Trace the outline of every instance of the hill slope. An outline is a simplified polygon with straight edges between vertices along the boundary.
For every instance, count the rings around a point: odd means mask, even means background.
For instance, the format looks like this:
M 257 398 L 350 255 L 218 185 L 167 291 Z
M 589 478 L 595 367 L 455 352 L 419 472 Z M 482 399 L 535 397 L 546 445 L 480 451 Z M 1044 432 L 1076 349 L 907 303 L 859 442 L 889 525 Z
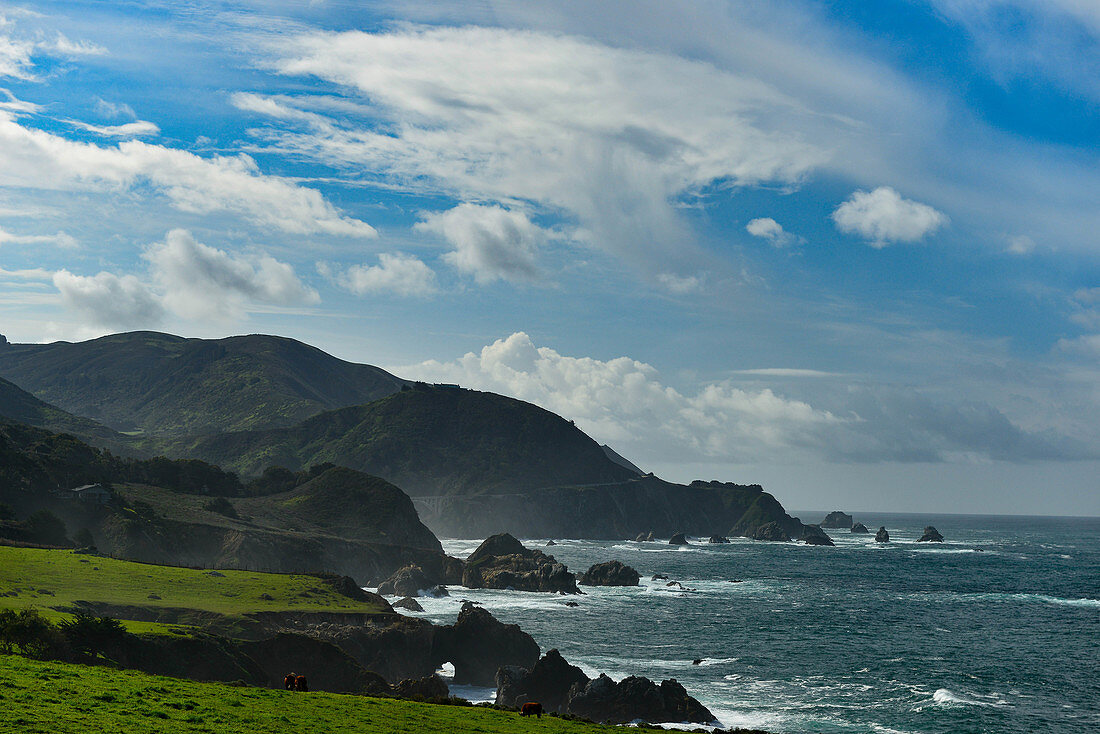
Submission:
M 189 339 L 153 332 L 133 332 L 77 343 L 60 342 L 42 345 L 0 344 L 0 374 L 41 399 L 68 411 L 100 422 L 116 430 L 155 433 L 199 433 L 291 425 L 324 410 L 369 402 L 398 391 L 405 382 L 379 368 L 346 362 L 313 347 L 288 338 L 259 335 L 241 336 L 215 340 Z
M 290 428 L 233 433 L 197 439 L 189 445 L 175 444 L 173 453 L 199 458 L 248 474 L 255 474 L 273 463 L 295 469 L 317 463 L 334 462 L 387 479 L 413 495 L 466 495 L 522 492 L 541 487 L 596 484 L 625 481 L 637 474 L 609 459 L 600 446 L 569 421 L 529 403 L 491 393 L 419 384 L 372 403 L 323 413 Z
M 125 437 L 110 429 L 92 420 L 73 415 L 40 400 L 7 380 L 0 378 L 0 419 L 24 424 L 57 432 L 68 433 L 117 449 L 124 445 Z

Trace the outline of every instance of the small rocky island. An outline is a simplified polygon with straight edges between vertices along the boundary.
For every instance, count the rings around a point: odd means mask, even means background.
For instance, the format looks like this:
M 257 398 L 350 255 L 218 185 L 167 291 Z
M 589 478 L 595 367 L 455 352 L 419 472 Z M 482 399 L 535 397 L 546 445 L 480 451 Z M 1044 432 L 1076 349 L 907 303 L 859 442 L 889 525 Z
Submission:
M 831 538 L 824 531 L 821 527 L 814 525 L 808 525 L 804 527 L 801 539 L 806 545 L 829 546 L 835 545 Z
M 538 550 L 526 548 L 514 537 L 506 532 L 488 537 L 467 559 L 462 576 L 462 585 L 469 588 L 512 589 L 527 591 L 578 593 L 575 576 L 552 556 Z
M 880 526 L 880 527 L 875 536 L 875 541 L 881 543 L 885 543 L 890 542 L 890 537 L 888 532 L 884 526 Z
M 685 534 L 681 532 L 682 533 L 676 533 L 672 536 L 668 542 L 669 545 L 689 545 L 689 542 L 686 538 Z
M 821 528 L 836 529 L 850 529 L 853 525 L 853 516 L 840 511 L 833 511 L 827 515 L 820 525 Z
M 944 536 L 933 526 L 926 526 L 921 537 L 919 538 L 918 542 L 944 542 Z
M 637 586 L 641 575 L 633 568 L 624 564 L 617 560 L 612 560 L 607 562 L 592 565 L 578 580 L 578 584 L 592 586 Z
M 862 523 L 858 522 L 853 524 L 850 530 L 851 533 L 856 534 L 869 534 L 869 529 Z

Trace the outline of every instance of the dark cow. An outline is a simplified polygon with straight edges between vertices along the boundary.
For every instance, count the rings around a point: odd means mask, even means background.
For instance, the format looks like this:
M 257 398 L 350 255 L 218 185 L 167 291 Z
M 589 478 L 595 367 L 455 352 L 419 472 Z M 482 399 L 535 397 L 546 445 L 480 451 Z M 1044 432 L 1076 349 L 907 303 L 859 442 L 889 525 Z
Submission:
M 541 718 L 541 714 L 543 713 L 543 707 L 541 703 L 537 702 L 527 702 L 522 705 L 520 715 L 523 716 L 536 715 L 537 718 Z
M 308 692 L 308 686 L 306 677 L 302 675 L 298 675 L 295 679 L 295 690 L 302 692 Z
M 286 690 L 295 690 L 296 674 L 292 672 L 288 674 L 284 677 L 284 685 Z

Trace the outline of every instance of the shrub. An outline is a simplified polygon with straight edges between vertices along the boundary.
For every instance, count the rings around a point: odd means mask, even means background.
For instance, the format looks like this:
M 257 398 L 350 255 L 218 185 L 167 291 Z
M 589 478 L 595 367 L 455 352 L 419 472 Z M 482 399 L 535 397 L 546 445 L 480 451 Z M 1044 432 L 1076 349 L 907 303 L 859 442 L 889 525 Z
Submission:
M 54 626 L 34 609 L 12 610 L 0 610 L 0 652 L 15 653 L 38 659 L 68 659 L 70 650 L 66 637 Z
M 230 518 L 239 519 L 239 516 L 235 507 L 229 500 L 224 497 L 218 497 L 203 504 L 203 508 L 209 511 L 215 512 Z
M 74 651 L 92 656 L 101 655 L 106 657 L 117 650 L 127 635 L 125 627 L 119 620 L 109 617 L 98 617 L 78 612 L 73 619 L 61 622 L 58 626 Z

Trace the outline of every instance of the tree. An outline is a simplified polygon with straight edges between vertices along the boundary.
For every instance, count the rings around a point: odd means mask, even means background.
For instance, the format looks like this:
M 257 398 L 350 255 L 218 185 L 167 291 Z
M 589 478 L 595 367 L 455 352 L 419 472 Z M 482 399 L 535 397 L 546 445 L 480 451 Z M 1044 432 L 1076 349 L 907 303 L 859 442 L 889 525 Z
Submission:
M 66 546 L 72 546 L 71 542 L 67 536 L 67 529 L 64 522 L 53 513 L 48 510 L 40 510 L 29 517 L 24 524 L 28 539 L 33 542 L 45 545 Z

